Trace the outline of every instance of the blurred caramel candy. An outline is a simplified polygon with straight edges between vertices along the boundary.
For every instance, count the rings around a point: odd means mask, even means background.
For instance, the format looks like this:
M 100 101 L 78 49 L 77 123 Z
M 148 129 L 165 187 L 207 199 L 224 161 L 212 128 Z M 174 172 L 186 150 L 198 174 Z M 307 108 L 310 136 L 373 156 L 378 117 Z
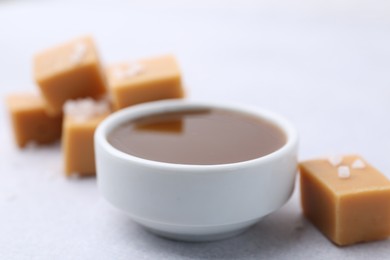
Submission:
M 45 107 L 45 103 L 41 97 L 32 93 L 20 93 L 18 94 L 14 94 L 7 96 L 6 101 L 7 106 L 10 113 L 15 139 L 19 147 L 24 147 L 27 143 L 32 141 L 41 144 L 49 143 L 60 139 L 62 126 L 62 115 L 54 116 L 49 116 L 46 112 Z
M 93 138 L 95 130 L 101 121 L 110 114 L 109 104 L 104 101 L 92 101 L 92 99 L 83 99 L 85 100 L 68 101 L 65 105 L 65 110 L 62 141 L 65 166 L 65 173 L 68 175 L 76 174 L 81 175 L 95 175 L 95 166 L 94 145 Z
M 63 106 L 66 100 L 87 97 L 92 97 L 97 98 L 103 95 L 106 91 L 106 82 L 96 48 L 91 37 L 82 37 L 44 51 L 36 55 L 34 59 L 34 73 L 35 79 L 47 104 L 47 110 L 49 114 L 54 115 L 61 114 Z
M 301 199 L 304 215 L 335 244 L 342 246 L 361 242 L 384 239 L 390 236 L 390 181 L 377 170 L 365 162 L 361 157 L 351 155 L 345 157 L 336 165 L 333 160 L 328 160 L 324 159 L 305 161 L 300 164 L 301 176 Z
M 184 96 L 184 92 L 181 80 L 181 75 L 178 64 L 173 56 L 167 55 L 165 56 L 141 60 L 134 62 L 130 62 L 113 65 L 107 69 L 109 87 L 113 101 L 114 109 L 118 110 L 125 107 L 145 102 L 158 100 L 162 99 L 181 98 Z

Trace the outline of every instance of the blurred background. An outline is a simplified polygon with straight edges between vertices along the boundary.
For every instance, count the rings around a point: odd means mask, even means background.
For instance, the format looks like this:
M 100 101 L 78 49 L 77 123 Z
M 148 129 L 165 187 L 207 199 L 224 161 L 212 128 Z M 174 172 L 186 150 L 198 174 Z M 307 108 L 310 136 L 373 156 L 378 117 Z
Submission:
M 390 1 L 321 1 L 253 1 L 249 0 L 233 1 L 222 0 L 206 1 L 162 1 L 150 0 L 136 1 L 102 0 L 90 1 L 0 0 L 0 94 L 2 98 L 13 91 L 36 91 L 32 75 L 32 56 L 38 51 L 87 33 L 94 36 L 105 64 L 168 53 L 176 54 L 181 66 L 189 99 L 244 103 L 272 110 L 285 116 L 297 126 L 301 136 L 300 159 L 304 159 L 333 154 L 358 153 L 390 177 L 390 122 Z M 0 206 L 0 257 L 23 259 L 29 255 L 33 259 L 61 259 L 61 254 L 67 252 L 72 259 L 87 259 L 90 255 L 98 259 L 173 259 L 196 258 L 233 259 L 267 258 L 285 259 L 330 258 L 358 259 L 387 257 L 390 252 L 389 240 L 341 250 L 332 245 L 301 217 L 297 192 L 285 207 L 268 217 L 252 230 L 237 238 L 211 244 L 195 245 L 171 242 L 154 237 L 133 224 L 102 201 L 97 193 L 94 180 L 70 181 L 63 177 L 59 147 L 50 147 L 33 153 L 19 150 L 14 145 L 4 101 L 0 113 Z M 39 163 L 43 158 L 48 158 L 45 164 Z M 26 160 L 32 164 L 25 166 Z

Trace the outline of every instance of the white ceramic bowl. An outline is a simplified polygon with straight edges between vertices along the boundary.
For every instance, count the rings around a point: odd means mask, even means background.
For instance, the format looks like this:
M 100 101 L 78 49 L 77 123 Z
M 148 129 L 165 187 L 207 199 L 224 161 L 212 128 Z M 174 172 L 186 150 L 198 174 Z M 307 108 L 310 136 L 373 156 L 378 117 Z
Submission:
M 146 103 L 122 110 L 111 115 L 101 123 L 95 133 L 95 146 L 98 186 L 101 193 L 109 202 L 129 215 L 131 219 L 155 233 L 167 237 L 180 240 L 195 241 L 215 240 L 232 236 L 241 232 L 258 221 L 263 217 L 281 207 L 289 198 L 293 190 L 297 168 L 297 152 L 298 136 L 294 127 L 283 118 L 270 112 L 255 108 L 180 100 L 168 100 Z M 221 108 L 225 110 L 246 113 L 271 122 L 281 128 L 287 138 L 286 144 L 278 150 L 265 156 L 255 159 L 237 163 L 214 165 L 186 165 L 158 162 L 144 159 L 121 152 L 112 146 L 107 140 L 108 133 L 120 124 L 133 119 L 156 113 L 194 109 L 200 108 Z

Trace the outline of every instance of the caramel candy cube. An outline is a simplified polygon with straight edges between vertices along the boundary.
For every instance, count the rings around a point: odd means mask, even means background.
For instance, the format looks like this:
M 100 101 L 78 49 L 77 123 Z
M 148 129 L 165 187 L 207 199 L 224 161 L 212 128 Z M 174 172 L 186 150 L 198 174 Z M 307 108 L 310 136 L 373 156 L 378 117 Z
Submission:
M 109 106 L 97 107 L 103 103 L 96 103 L 88 107 L 88 103 L 93 102 L 90 100 L 81 100 L 77 101 L 68 101 L 65 105 L 65 111 L 62 140 L 64 160 L 65 172 L 68 176 L 73 174 L 84 175 L 95 175 L 95 166 L 94 145 L 93 138 L 95 130 L 101 121 L 110 114 L 110 110 Z M 97 110 L 97 113 L 91 113 L 92 109 Z M 69 108 L 68 104 L 72 104 L 72 108 L 68 109 Z
M 168 55 L 160 57 L 140 60 L 135 62 L 122 63 L 113 65 L 107 69 L 108 79 L 110 92 L 113 100 L 114 109 L 118 110 L 125 107 L 145 102 L 158 100 L 162 99 L 181 98 L 184 96 L 184 91 L 182 87 L 181 74 L 177 62 L 173 56 Z
M 46 144 L 60 139 L 62 127 L 62 115 L 54 116 L 50 116 L 46 113 L 44 100 L 39 96 L 32 93 L 21 93 L 17 94 L 13 94 L 6 97 L 6 103 L 11 116 L 12 125 L 16 142 L 19 147 L 25 147 L 28 142 L 35 142 L 39 144 Z
M 106 81 L 92 37 L 82 37 L 44 51 L 36 55 L 34 59 L 34 73 L 35 79 L 47 104 L 47 110 L 49 114 L 56 115 L 62 112 L 62 108 L 66 100 L 87 97 L 92 97 L 97 98 L 103 95 L 106 91 Z
M 390 236 L 390 181 L 377 170 L 358 156 L 350 155 L 343 158 L 339 161 L 323 159 L 306 161 L 300 164 L 301 176 L 300 180 L 301 188 L 301 199 L 304 215 L 321 231 L 332 241 L 336 244 L 342 246 L 363 242 L 384 239 Z

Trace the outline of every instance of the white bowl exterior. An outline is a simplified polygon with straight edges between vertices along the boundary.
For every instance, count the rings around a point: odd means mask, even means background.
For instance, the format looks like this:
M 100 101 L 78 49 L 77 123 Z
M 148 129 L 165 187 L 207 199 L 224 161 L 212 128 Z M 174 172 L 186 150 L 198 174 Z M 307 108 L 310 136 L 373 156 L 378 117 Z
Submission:
M 184 226 L 196 226 L 200 228 L 210 226 L 235 225 L 242 222 L 252 222 L 281 207 L 289 198 L 293 190 L 297 168 L 297 149 L 298 137 L 294 129 L 283 119 L 269 112 L 230 106 L 206 104 L 187 101 L 161 101 L 126 109 L 111 116 L 100 125 L 95 134 L 95 149 L 97 168 L 98 187 L 105 198 L 119 208 L 123 210 L 137 221 L 154 229 L 159 229 L 159 225 L 169 229 L 169 226 Z M 111 146 L 107 141 L 106 136 L 112 129 L 120 124 L 133 118 L 158 112 L 175 111 L 185 108 L 201 108 L 199 107 L 220 108 L 257 115 L 271 121 L 283 129 L 287 136 L 287 144 L 279 150 L 266 156 L 253 160 L 238 163 L 219 165 L 183 165 L 155 162 L 135 157 L 121 152 Z

